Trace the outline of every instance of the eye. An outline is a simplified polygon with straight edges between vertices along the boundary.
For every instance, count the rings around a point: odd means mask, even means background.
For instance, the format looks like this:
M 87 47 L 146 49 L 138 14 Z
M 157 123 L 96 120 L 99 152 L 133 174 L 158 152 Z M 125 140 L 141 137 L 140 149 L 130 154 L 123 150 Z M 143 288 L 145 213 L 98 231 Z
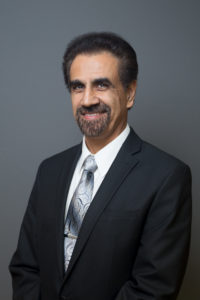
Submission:
M 104 90 L 108 88 L 108 84 L 103 82 L 99 82 L 97 85 L 97 88 L 100 90 Z
M 106 85 L 103 83 L 99 83 L 98 86 L 100 88 L 104 88 Z
M 84 85 L 80 83 L 75 83 L 77 84 L 72 84 L 71 87 L 71 91 L 74 92 L 79 92 L 83 90 L 84 86 Z

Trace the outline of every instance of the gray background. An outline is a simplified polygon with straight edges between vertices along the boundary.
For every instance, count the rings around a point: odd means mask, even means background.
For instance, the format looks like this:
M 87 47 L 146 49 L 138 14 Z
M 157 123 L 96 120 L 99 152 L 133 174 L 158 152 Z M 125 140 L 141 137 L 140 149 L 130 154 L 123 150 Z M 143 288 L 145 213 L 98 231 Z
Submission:
M 20 226 L 38 165 L 43 159 L 76 143 L 80 140 L 81 136 L 72 117 L 70 98 L 66 91 L 61 70 L 62 55 L 67 44 L 74 36 L 84 32 L 106 30 L 113 31 L 122 35 L 134 46 L 138 55 L 140 70 L 136 103 L 129 116 L 129 122 L 140 136 L 159 147 L 183 160 L 191 166 L 193 175 L 193 231 L 190 258 L 183 286 L 179 296 L 179 300 L 200 300 L 200 293 L 198 281 L 200 245 L 198 229 L 199 225 L 199 191 L 198 172 L 200 168 L 199 157 L 200 150 L 199 131 L 199 95 L 200 45 L 199 36 L 200 20 L 199 16 L 200 8 L 199 1 L 185 1 L 181 0 L 161 1 L 128 1 L 104 0 L 94 1 L 90 0 L 68 1 L 27 1 L 4 1 L 0 0 L 0 130 L 1 137 L 0 153 L 1 157 L 0 204 L 0 241 L 1 245 L 0 250 L 0 299 L 4 300 L 11 299 L 11 282 L 7 267 L 16 245 Z

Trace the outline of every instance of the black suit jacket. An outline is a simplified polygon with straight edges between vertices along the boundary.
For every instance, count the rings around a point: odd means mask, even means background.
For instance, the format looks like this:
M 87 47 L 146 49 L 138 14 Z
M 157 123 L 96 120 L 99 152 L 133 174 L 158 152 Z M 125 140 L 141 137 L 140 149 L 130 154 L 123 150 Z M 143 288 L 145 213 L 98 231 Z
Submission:
M 77 300 L 164 300 L 175 299 L 183 277 L 187 260 L 189 247 L 191 218 L 191 177 L 189 167 L 177 159 L 165 153 L 153 146 L 143 141 L 132 131 L 120 150 L 92 202 L 83 221 L 82 225 L 67 272 L 64 274 L 63 247 L 64 215 L 66 198 L 73 173 L 78 159 L 81 153 L 81 144 L 44 161 L 40 166 L 23 221 L 17 248 L 10 265 L 10 269 L 13 279 L 14 300 L 56 300 L 60 299 Z

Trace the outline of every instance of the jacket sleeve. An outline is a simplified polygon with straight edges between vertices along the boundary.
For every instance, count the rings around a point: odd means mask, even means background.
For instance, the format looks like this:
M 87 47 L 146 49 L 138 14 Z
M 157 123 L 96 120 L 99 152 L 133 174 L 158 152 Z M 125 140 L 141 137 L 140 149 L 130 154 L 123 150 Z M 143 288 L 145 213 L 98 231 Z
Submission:
M 38 261 L 37 248 L 36 219 L 37 217 L 36 204 L 38 196 L 39 174 L 40 172 L 39 170 L 31 193 L 29 201 L 23 220 L 21 228 L 18 242 L 17 249 L 14 254 L 10 263 L 9 268 L 12 277 L 13 291 L 13 300 L 40 300 L 40 271 Z
M 150 208 L 147 216 L 136 259 L 133 266 L 131 278 L 121 288 L 114 300 L 172 300 L 176 299 L 184 274 L 187 262 L 190 242 L 191 218 L 191 175 L 189 167 L 184 165 L 180 164 L 163 181 L 157 192 Z

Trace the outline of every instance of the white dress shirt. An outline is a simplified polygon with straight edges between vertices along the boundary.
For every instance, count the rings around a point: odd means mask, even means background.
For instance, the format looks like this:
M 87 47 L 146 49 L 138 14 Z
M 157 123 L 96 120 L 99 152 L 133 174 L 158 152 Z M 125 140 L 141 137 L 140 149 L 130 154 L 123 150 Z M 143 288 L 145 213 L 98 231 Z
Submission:
M 94 156 L 97 165 L 97 169 L 94 173 L 94 185 L 92 199 L 93 199 L 105 176 L 111 166 L 119 151 L 124 142 L 128 136 L 130 131 L 130 128 L 128 124 L 127 124 L 126 128 L 121 132 L 121 134 L 95 154 L 92 154 L 88 149 L 85 142 L 85 137 L 83 137 L 82 150 L 81 156 L 80 157 L 77 163 L 72 179 L 69 190 L 66 203 L 65 215 L 65 219 L 66 217 L 69 206 L 75 190 L 80 180 L 83 170 L 83 164 L 86 158 L 90 155 Z

